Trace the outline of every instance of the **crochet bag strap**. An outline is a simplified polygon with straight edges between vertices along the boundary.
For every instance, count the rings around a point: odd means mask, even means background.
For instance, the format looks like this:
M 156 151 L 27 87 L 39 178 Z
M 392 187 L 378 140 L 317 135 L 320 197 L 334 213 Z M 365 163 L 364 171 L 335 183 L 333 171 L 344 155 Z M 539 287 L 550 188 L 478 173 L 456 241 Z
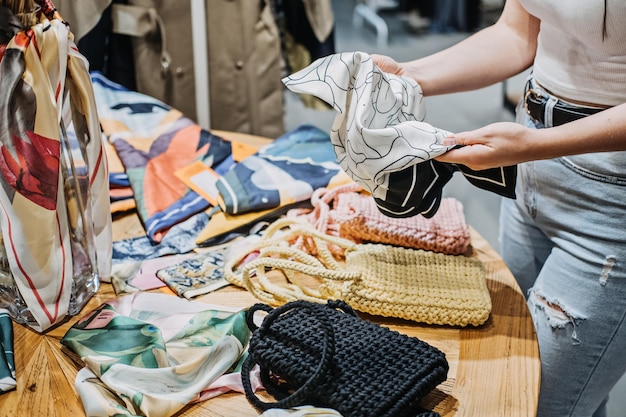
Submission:
M 260 241 L 226 263 L 224 270 L 226 280 L 233 284 L 246 289 L 258 299 L 268 304 L 279 305 L 292 301 L 301 300 L 320 302 L 328 300 L 318 290 L 309 287 L 298 279 L 297 273 L 321 279 L 344 281 L 352 281 L 360 278 L 360 272 L 348 272 L 333 255 L 330 245 L 342 248 L 346 251 L 356 250 L 358 245 L 350 240 L 326 234 L 315 229 L 305 221 L 292 218 L 282 218 L 277 220 L 268 227 Z M 289 282 L 282 284 L 272 282 L 266 274 L 267 269 L 278 269 L 284 273 Z M 257 251 L 259 255 L 256 259 L 244 264 L 236 271 L 240 263 L 250 254 Z
M 333 188 L 326 188 L 322 187 L 315 190 L 310 198 L 313 208 L 295 208 L 288 211 L 286 216 L 292 218 L 304 218 L 319 231 L 329 235 L 340 236 L 340 226 L 335 217 L 336 208 L 341 194 L 359 193 L 364 191 L 363 187 L 357 183 L 353 182 Z
M 307 311 L 309 317 L 318 321 L 323 330 L 321 345 L 321 357 L 318 367 L 308 380 L 291 394 L 275 402 L 264 402 L 255 394 L 251 384 L 250 372 L 255 364 L 253 355 L 250 351 L 242 366 L 241 377 L 246 397 L 250 403 L 260 410 L 266 410 L 272 408 L 291 408 L 303 404 L 307 398 L 315 397 L 315 392 L 328 376 L 335 349 L 335 334 L 331 323 L 328 317 L 321 309 L 319 304 L 312 305 L 306 301 L 298 300 L 274 309 L 266 304 L 258 303 L 254 305 L 247 311 L 246 320 L 251 331 L 258 331 L 258 335 L 262 337 L 269 332 L 270 325 L 278 318 L 289 311 L 297 309 L 303 309 Z M 324 306 L 333 309 L 339 309 L 348 314 L 357 315 L 345 302 L 332 300 Z M 271 370 L 261 367 L 261 379 L 266 389 L 273 385 L 269 374 Z M 253 320 L 254 313 L 260 310 L 268 312 L 261 325 L 257 327 Z

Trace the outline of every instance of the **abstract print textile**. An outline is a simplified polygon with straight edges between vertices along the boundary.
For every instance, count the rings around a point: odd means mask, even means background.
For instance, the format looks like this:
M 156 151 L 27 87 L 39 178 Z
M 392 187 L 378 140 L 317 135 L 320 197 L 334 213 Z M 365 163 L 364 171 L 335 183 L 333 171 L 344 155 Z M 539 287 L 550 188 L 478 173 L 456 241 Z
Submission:
M 111 221 L 108 188 L 107 163 L 86 59 L 78 52 L 68 26 L 58 19 L 49 19 L 42 13 L 38 24 L 16 34 L 7 45 L 0 46 L 0 184 L 1 226 L 9 263 L 16 285 L 38 324 L 32 326 L 43 331 L 67 315 L 72 291 L 74 262 L 78 262 L 71 240 L 80 214 L 73 212 L 81 199 L 93 218 L 99 277 L 106 278 L 110 273 L 111 251 Z M 79 157 L 85 172 L 65 178 L 65 174 L 73 169 L 65 160 Z M 78 141 L 77 149 L 69 150 L 67 129 L 73 129 Z M 81 229 L 90 227 L 83 219 Z M 43 12 L 55 12 L 45 6 Z
M 0 309 L 0 390 L 0 394 L 6 392 L 16 389 L 16 379 L 14 355 L 14 338 L 12 325 L 12 321 L 6 309 Z
M 214 248 L 206 252 L 194 255 L 175 264 L 158 270 L 156 274 L 167 286 L 179 296 L 189 299 L 216 290 L 231 284 L 224 277 L 224 262 L 226 247 L 223 246 L 218 248 Z
M 283 79 L 283 83 L 293 92 L 313 95 L 325 101 L 338 112 L 332 127 L 331 138 L 337 159 L 347 174 L 372 194 L 380 210 L 390 217 L 408 217 L 420 213 L 426 217 L 432 217 L 438 209 L 441 199 L 443 186 L 450 180 L 455 171 L 460 170 L 472 184 L 507 197 L 514 198 L 516 167 L 506 167 L 480 171 L 474 171 L 464 166 L 441 163 L 433 159 L 452 148 L 443 145 L 443 139 L 450 134 L 423 121 L 426 111 L 421 87 L 411 78 L 386 73 L 379 69 L 368 54 L 360 52 L 350 52 L 330 55 L 317 60 L 307 67 Z
M 122 86 L 112 82 L 97 72 L 92 72 L 95 96 L 102 127 L 124 168 L 133 191 L 139 217 L 142 221 L 148 237 L 154 242 L 159 242 L 172 226 L 210 207 L 206 199 L 190 189 L 175 173 L 195 161 L 200 161 L 221 175 L 234 164 L 231 143 L 205 130 L 177 110 L 150 96 L 129 90 Z M 122 177 L 115 177 L 118 184 L 123 185 Z
M 112 247 L 112 261 L 114 265 L 122 262 L 133 261 L 140 261 L 151 259 L 168 255 L 188 253 L 196 248 L 196 238 L 207 225 L 209 218 L 207 213 L 201 212 L 173 226 L 163 238 L 160 242 L 156 244 L 146 235 L 139 236 L 127 239 L 114 241 Z
M 309 125 L 302 125 L 286 133 L 263 147 L 254 155 L 247 157 L 219 179 L 216 184 L 221 200 L 220 205 L 225 213 L 232 215 L 277 208 L 308 200 L 316 188 L 343 184 L 351 180 L 345 176 L 337 162 L 329 135 L 316 127 Z
M 127 261 L 118 263 L 114 263 L 112 268 L 111 283 L 115 292 L 116 296 L 165 287 L 165 283 L 156 276 L 158 270 L 172 265 L 193 255 L 192 253 L 178 255 L 162 256 L 151 259 L 147 259 L 138 261 Z
M 85 316 L 66 333 L 61 342 L 82 358 L 87 368 L 77 375 L 76 386 L 89 416 L 142 415 L 152 417 L 164 417 L 173 415 L 189 403 L 208 398 L 239 387 L 232 385 L 233 376 L 238 376 L 250 334 L 246 325 L 244 311 L 228 311 L 203 303 L 193 302 L 162 294 L 137 293 L 109 301 Z

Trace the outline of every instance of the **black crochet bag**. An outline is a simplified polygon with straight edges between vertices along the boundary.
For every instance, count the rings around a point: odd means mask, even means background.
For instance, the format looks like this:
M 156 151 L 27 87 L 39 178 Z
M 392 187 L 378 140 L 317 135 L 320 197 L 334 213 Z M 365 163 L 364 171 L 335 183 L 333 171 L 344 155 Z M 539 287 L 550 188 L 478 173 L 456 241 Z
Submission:
M 439 416 L 433 412 L 423 412 L 419 405 L 421 399 L 447 378 L 448 364 L 444 353 L 417 338 L 408 336 L 362 319 L 343 301 L 333 301 L 323 304 L 301 300 L 288 303 L 276 309 L 261 303 L 253 305 L 247 312 L 247 323 L 252 333 L 247 356 L 242 368 L 242 381 L 248 401 L 259 410 L 310 405 L 335 409 L 345 417 L 378 417 Z M 266 390 L 277 402 L 264 402 L 255 395 L 250 383 L 250 371 L 255 364 L 260 365 L 260 377 Z M 259 328 L 253 321 L 253 315 L 260 310 L 268 312 Z

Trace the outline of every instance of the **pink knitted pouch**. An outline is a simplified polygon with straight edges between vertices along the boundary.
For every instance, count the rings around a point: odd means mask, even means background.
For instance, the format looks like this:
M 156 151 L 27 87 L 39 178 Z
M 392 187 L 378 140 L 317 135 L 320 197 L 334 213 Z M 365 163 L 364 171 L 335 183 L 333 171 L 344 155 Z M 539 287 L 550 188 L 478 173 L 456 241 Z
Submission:
M 381 243 L 454 255 L 465 253 L 469 247 L 471 239 L 461 203 L 453 198 L 444 198 L 436 214 L 431 219 L 419 215 L 407 218 L 394 218 L 385 216 L 380 212 L 371 196 L 360 192 L 360 187 L 351 184 L 331 190 L 323 189 L 316 190 L 311 199 L 314 209 L 308 213 L 291 211 L 288 216 L 303 216 L 320 231 L 352 240 L 358 243 L 366 242 Z

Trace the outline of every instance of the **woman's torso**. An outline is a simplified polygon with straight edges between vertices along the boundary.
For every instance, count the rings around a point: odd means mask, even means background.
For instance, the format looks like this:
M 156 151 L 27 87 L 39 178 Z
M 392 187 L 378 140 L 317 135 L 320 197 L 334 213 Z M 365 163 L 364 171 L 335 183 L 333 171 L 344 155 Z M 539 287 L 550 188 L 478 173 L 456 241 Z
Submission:
M 626 0 L 572 0 L 564 1 L 542 0 L 519 0 L 527 11 L 541 20 L 537 51 L 533 67 L 533 75 L 538 83 L 557 97 L 573 102 L 592 103 L 601 106 L 613 106 L 626 103 L 626 22 Z M 565 158 L 570 162 L 583 170 L 604 175 L 626 178 L 626 151 L 581 155 Z
M 540 0 L 520 0 L 521 4 L 532 14 L 541 20 L 541 25 L 533 71 L 536 80 L 543 86 L 557 96 L 567 99 L 610 106 L 626 102 L 626 2 L 622 0 L 574 0 L 562 1 Z M 603 16 L 606 8 L 606 20 Z

